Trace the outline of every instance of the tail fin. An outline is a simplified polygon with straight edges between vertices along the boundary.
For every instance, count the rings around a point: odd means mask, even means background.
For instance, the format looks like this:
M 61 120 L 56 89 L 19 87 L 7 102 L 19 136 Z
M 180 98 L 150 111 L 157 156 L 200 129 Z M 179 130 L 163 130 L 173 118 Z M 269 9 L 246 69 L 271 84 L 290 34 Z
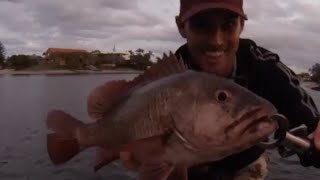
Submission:
M 48 153 L 50 158 L 54 164 L 60 164 L 65 162 L 69 160 L 73 157 L 80 152 L 80 147 L 76 139 L 73 135 L 74 130 L 78 127 L 84 124 L 70 115 L 62 111 L 55 110 L 48 113 L 47 120 L 47 124 L 48 128 L 56 132 L 57 133 L 47 134 L 47 147 Z
M 47 116 L 47 127 L 52 130 L 56 132 L 57 133 L 72 136 L 72 132 L 73 132 L 75 128 L 83 125 L 83 122 L 82 122 L 71 116 L 71 115 L 59 110 L 53 110 L 49 112 Z
M 67 138 L 60 136 L 56 133 L 52 134 L 48 134 L 47 137 L 47 147 L 49 156 L 51 160 L 54 164 L 60 164 L 65 162 L 69 160 L 74 157 L 74 156 L 80 152 L 80 148 L 78 144 L 76 139 L 72 138 Z

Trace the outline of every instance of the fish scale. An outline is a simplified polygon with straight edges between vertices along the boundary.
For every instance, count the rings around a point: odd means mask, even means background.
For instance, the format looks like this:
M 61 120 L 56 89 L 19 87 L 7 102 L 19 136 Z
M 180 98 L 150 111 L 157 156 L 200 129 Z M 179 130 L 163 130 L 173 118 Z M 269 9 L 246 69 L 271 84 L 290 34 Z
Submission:
M 146 99 L 150 99 L 149 100 L 146 105 L 146 109 L 148 110 L 143 112 L 147 114 L 145 115 L 141 115 L 147 118 L 143 118 L 133 121 L 137 121 L 133 127 L 132 136 L 138 139 L 141 138 L 146 138 L 162 134 L 170 128 L 169 124 L 164 122 L 166 122 L 170 121 L 165 117 L 168 113 L 166 108 L 168 103 L 168 100 L 170 96 L 169 91 L 166 87 L 162 89 L 158 89 L 154 91 L 156 91 L 156 93 L 150 95 L 148 94 Z M 135 111 L 139 112 L 139 108 Z M 131 129 L 130 127 L 127 128 Z

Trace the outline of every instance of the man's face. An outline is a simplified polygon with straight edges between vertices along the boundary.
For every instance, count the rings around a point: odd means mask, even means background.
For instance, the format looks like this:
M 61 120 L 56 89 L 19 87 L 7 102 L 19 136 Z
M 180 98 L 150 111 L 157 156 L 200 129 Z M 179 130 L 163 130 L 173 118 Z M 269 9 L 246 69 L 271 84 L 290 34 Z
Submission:
M 200 13 L 188 19 L 185 23 L 179 22 L 179 18 L 177 18 L 177 23 L 180 33 L 187 39 L 187 43 L 193 60 L 195 64 L 196 64 L 204 71 L 217 74 L 225 77 L 230 76 L 232 72 L 234 67 L 236 55 L 238 48 L 240 35 L 243 28 L 243 24 L 239 16 L 229 11 L 225 10 L 213 10 Z

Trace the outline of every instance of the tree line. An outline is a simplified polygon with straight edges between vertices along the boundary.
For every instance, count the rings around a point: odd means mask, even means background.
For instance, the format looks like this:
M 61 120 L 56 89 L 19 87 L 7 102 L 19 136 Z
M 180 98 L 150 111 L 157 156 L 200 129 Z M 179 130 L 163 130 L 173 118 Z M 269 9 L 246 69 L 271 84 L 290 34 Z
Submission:
M 320 64 L 318 63 L 314 64 L 309 70 L 309 71 L 311 75 L 310 79 L 315 82 L 319 83 L 320 85 Z
M 49 58 L 56 59 L 65 59 L 65 65 L 55 66 L 55 69 L 61 68 L 66 69 L 85 69 L 87 65 L 92 65 L 99 68 L 128 68 L 138 70 L 145 70 L 154 63 L 151 59 L 153 55 L 152 51 L 146 51 L 140 48 L 134 51 L 132 50 L 129 51 L 129 60 L 127 60 L 121 55 L 114 54 L 110 53 L 101 53 L 99 50 L 95 50 L 89 53 L 66 53 L 56 54 Z M 0 41 L 0 68 L 11 68 L 17 70 L 21 70 L 26 69 L 30 67 L 38 65 L 47 60 L 40 56 L 32 55 L 32 56 L 21 54 L 17 55 L 13 55 L 5 59 L 5 49 L 2 43 Z
M 0 66 L 3 66 L 5 61 L 5 49 L 4 45 L 0 42 Z
M 106 54 L 102 53 L 98 50 L 94 50 L 88 54 L 65 54 L 61 56 L 67 60 L 67 64 L 68 68 L 73 69 L 81 68 L 81 64 L 83 64 L 83 61 L 86 60 L 92 62 L 93 65 L 98 67 L 105 64 L 113 64 L 118 67 L 130 68 L 140 70 L 144 70 L 150 66 L 154 63 L 150 58 L 155 55 L 150 51 L 147 52 L 139 47 L 136 51 L 129 50 L 129 61 L 126 60 L 121 56 L 111 58 Z M 7 58 L 5 57 L 6 51 L 4 46 L 0 41 L 0 69 L 5 67 L 9 68 L 13 68 L 17 70 L 24 69 L 39 64 L 39 61 L 43 61 L 42 57 L 38 56 L 18 55 L 13 55 Z M 318 83 L 320 83 L 320 64 L 316 63 L 309 69 L 309 73 L 303 73 L 298 76 L 309 79 Z M 155 59 L 159 60 L 159 56 Z

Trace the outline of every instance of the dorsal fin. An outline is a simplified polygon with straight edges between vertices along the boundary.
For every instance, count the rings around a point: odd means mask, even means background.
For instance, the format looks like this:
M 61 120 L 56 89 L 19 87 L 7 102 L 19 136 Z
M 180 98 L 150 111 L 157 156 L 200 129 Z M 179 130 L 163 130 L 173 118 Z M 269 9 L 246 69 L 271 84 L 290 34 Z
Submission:
M 153 81 L 157 80 L 170 75 L 184 72 L 188 69 L 182 59 L 177 59 L 175 55 L 170 51 L 169 56 L 164 54 L 162 59 L 158 60 L 158 62 L 154 64 L 149 68 L 132 80 L 130 81 L 123 80 L 111 81 L 99 86 L 92 90 L 88 97 L 87 105 L 88 111 L 89 116 L 94 119 L 97 120 L 101 119 L 107 110 L 114 106 L 119 101 L 122 96 L 128 92 L 132 88 L 136 86 L 141 86 Z
M 169 55 L 164 54 L 161 60 L 160 58 L 157 63 L 153 64 L 150 68 L 146 70 L 141 74 L 135 78 L 130 82 L 133 86 L 146 84 L 148 83 L 170 75 L 184 72 L 188 69 L 186 65 L 183 61 L 182 59 L 177 59 L 175 55 L 174 55 L 170 50 Z
M 89 116 L 93 119 L 96 120 L 102 119 L 105 112 L 116 103 L 117 103 L 121 95 L 128 91 L 129 87 L 128 81 L 124 80 L 119 80 L 117 81 L 111 81 L 97 87 L 91 91 L 87 99 L 87 108 Z

